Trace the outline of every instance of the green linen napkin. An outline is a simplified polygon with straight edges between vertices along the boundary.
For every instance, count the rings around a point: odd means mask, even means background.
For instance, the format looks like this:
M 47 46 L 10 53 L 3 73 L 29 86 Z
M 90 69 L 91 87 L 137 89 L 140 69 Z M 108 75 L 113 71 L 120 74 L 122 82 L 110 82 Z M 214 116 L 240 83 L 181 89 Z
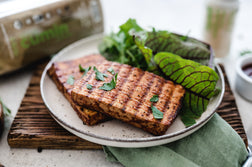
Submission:
M 107 160 L 119 162 L 127 167 L 194 167 L 198 166 L 207 167 L 236 167 L 241 166 L 246 159 L 248 155 L 245 144 L 238 134 L 234 131 L 232 127 L 217 114 L 214 114 L 213 118 L 204 126 L 194 133 L 184 138 L 174 142 L 165 145 L 145 148 L 122 148 L 106 146 L 102 146 L 106 155 Z

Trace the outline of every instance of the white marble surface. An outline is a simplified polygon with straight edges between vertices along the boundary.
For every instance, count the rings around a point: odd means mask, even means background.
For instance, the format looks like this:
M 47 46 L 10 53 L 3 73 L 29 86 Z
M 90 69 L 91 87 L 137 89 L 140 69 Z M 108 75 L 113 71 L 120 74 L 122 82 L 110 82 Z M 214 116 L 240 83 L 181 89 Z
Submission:
M 159 0 L 154 1 L 148 0 L 142 0 L 138 1 L 130 0 L 124 0 L 120 1 L 114 0 L 101 0 L 105 19 L 105 32 L 109 32 L 112 30 L 117 31 L 119 25 L 126 21 L 129 17 L 136 18 L 139 24 L 146 28 L 153 26 L 159 29 L 163 29 L 184 34 L 190 31 L 190 36 L 203 40 L 202 31 L 203 33 L 205 14 L 205 2 L 201 0 L 171 0 L 167 1 Z M 32 74 L 32 70 L 24 70 L 8 76 L 0 77 L 0 96 L 5 104 L 10 108 L 12 112 L 10 117 L 7 117 L 5 130 L 3 135 L 0 140 L 0 163 L 8 167 L 13 167 L 20 166 L 24 167 L 43 166 L 53 167 L 54 166 L 64 167 L 73 166 L 121 166 L 120 164 L 107 162 L 103 151 L 77 150 L 44 150 L 39 154 L 36 149 L 13 149 L 8 146 L 7 139 L 7 134 L 23 97 Z M 223 59 L 219 59 L 218 61 L 224 62 L 228 76 L 231 82 L 231 86 L 234 92 L 243 123 L 248 136 L 248 137 L 252 139 L 252 103 L 245 100 L 238 95 L 234 89 L 235 75 L 235 71 L 234 66 L 241 50 L 248 49 L 252 49 L 252 24 L 251 20 L 252 14 L 252 1 L 246 0 L 241 1 L 240 8 L 238 13 L 232 41 L 232 48 L 229 56 Z

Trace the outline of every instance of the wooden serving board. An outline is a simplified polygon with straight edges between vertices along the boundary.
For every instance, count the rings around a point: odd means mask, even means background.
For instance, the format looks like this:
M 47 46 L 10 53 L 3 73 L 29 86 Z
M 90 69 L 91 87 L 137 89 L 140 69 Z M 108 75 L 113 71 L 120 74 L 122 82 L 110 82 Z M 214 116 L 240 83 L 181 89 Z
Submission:
M 48 111 L 48 110 L 43 101 L 40 92 L 40 80 L 43 70 L 47 63 L 39 64 L 36 70 L 35 70 L 30 82 L 29 86 L 23 99 L 13 122 L 10 130 L 8 136 L 8 142 L 10 147 L 17 148 L 38 148 L 38 150 L 45 149 L 43 148 L 50 149 L 102 149 L 102 146 L 82 139 L 72 134 L 59 125 L 51 116 Z
M 8 142 L 10 147 L 19 148 L 37 148 L 40 150 L 44 148 L 49 149 L 102 149 L 101 145 L 95 144 L 82 139 L 70 133 L 63 128 L 52 118 L 48 112 L 48 110 L 44 104 L 40 94 L 40 78 L 44 68 L 45 64 L 38 66 L 31 79 L 29 86 L 14 120 L 8 135 Z M 225 77 L 225 83 L 226 89 L 223 101 L 222 102 L 217 111 L 221 117 L 227 121 L 236 131 L 242 138 L 247 146 L 247 138 L 243 126 L 235 101 L 235 99 L 229 85 L 227 77 L 224 70 L 224 66 L 221 66 Z

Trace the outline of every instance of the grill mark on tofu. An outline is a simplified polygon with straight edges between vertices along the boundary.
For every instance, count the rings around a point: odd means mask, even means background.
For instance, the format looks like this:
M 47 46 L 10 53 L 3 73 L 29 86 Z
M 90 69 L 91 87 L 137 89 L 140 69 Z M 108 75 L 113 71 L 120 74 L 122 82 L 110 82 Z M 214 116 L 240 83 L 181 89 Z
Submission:
M 110 82 L 114 76 L 113 74 L 112 76 L 112 74 L 108 72 L 108 74 L 107 72 L 108 76 L 109 77 L 105 78 L 105 81 L 101 83 L 101 81 L 97 81 L 95 78 L 96 82 L 96 86 L 94 90 L 93 88 L 92 91 L 93 95 L 92 98 L 98 97 L 98 100 L 96 101 L 96 105 L 99 106 L 100 109 L 99 102 L 103 100 L 103 98 L 106 93 L 107 92 L 98 88 L 104 84 L 102 83 L 109 82 Z M 103 73 L 105 73 L 106 72 L 108 68 L 112 67 L 114 70 L 115 71 L 115 73 L 119 73 L 122 68 L 120 67 L 122 66 L 117 66 L 120 68 L 115 69 L 113 67 L 113 64 L 115 63 L 110 64 L 112 63 L 108 64 L 104 64 L 103 66 L 104 68 Z M 101 67 L 98 67 L 98 71 L 100 68 Z M 99 82 L 99 86 L 97 85 Z
M 126 82 L 119 88 L 120 92 L 118 93 L 117 98 L 115 98 L 113 105 L 109 106 L 112 107 L 116 107 L 121 109 L 121 112 L 125 112 L 124 109 L 127 105 L 130 98 L 130 94 L 133 92 L 135 87 L 136 81 L 140 81 L 142 74 L 138 75 L 137 76 L 135 68 L 131 68 L 131 72 L 130 70 L 128 77 L 127 75 L 127 81 L 129 82 Z M 128 121 L 130 120 L 129 117 L 125 116 L 123 116 L 123 119 Z M 113 95 L 112 97 L 109 98 L 113 98 Z
M 98 99 L 98 102 L 104 101 L 108 104 L 107 109 L 108 110 L 110 109 L 108 108 L 114 104 L 116 100 L 118 100 L 117 96 L 122 94 L 117 92 L 122 89 L 120 88 L 123 87 L 125 83 L 129 83 L 127 82 L 126 82 L 129 75 L 128 76 L 126 75 L 132 73 L 129 71 L 133 69 L 128 67 L 131 67 L 127 65 L 118 65 L 118 63 L 114 66 L 111 67 L 114 69 L 115 73 L 119 73 L 121 76 L 125 76 L 125 78 L 119 78 L 117 79 L 117 83 L 116 88 L 118 89 L 113 89 L 110 91 L 99 90 L 104 93 L 102 97 Z M 97 89 L 96 89 L 94 93 L 96 93 L 98 91 Z M 114 75 L 108 80 L 110 81 Z M 104 97 L 105 94 L 106 96 L 106 98 L 102 98 Z
M 172 103 L 170 103 L 174 90 L 173 92 L 174 88 L 174 85 L 173 85 L 168 82 L 168 83 L 164 88 L 164 94 L 166 93 L 167 95 L 165 99 L 164 100 L 166 101 L 164 106 L 163 109 L 163 110 L 167 109 L 167 105 L 168 106 Z M 162 121 L 163 121 L 163 123 L 167 123 L 165 122 L 164 122 L 167 118 L 167 114 L 168 115 L 172 114 L 172 110 L 169 108 L 171 108 L 170 106 L 166 113 L 164 113 Z
M 85 84 L 90 80 L 95 77 L 94 75 L 94 71 L 90 71 L 92 72 L 90 74 L 85 76 L 81 79 L 80 80 L 80 81 L 84 81 L 81 86 L 80 84 L 78 88 L 79 92 L 77 93 L 82 93 L 82 91 L 84 87 Z M 83 105 L 82 100 L 83 100 L 81 97 L 77 103 L 81 105 Z M 84 79 L 86 80 L 83 80 Z
M 126 82 L 127 84 L 128 79 L 132 72 L 132 68 L 128 68 L 130 67 L 128 65 L 124 65 L 123 67 L 124 67 L 126 68 L 121 68 L 122 66 L 119 66 L 119 68 L 116 73 L 121 74 L 119 75 L 123 77 L 122 78 L 118 78 L 117 80 L 117 84 L 116 85 L 117 89 L 115 90 L 118 90 L 113 92 L 116 94 L 112 97 L 112 101 L 107 105 L 112 106 L 115 102 L 116 101 L 119 94 L 118 91 L 123 90 L 122 89 L 122 87 L 123 87 Z M 124 77 L 126 78 L 123 78 Z
M 149 94 L 146 96 L 146 103 L 145 103 L 142 102 L 139 108 L 139 114 L 138 112 L 139 117 L 141 115 L 143 117 L 147 117 L 144 119 L 153 119 L 153 115 L 151 109 L 150 110 L 151 104 L 150 100 L 153 96 L 154 95 L 158 95 L 159 97 L 159 101 L 155 103 L 153 103 L 154 107 L 155 105 L 161 103 L 159 104 L 163 103 L 164 100 L 161 97 L 160 99 L 160 95 L 162 92 L 164 81 L 163 81 L 158 78 L 156 76 L 150 89 L 150 90 Z M 145 104 L 147 103 L 148 101 L 148 104 Z M 161 109 L 160 111 L 162 111 Z
M 130 86 L 128 90 L 129 91 L 124 91 L 124 93 L 129 97 L 127 98 L 126 99 L 125 104 L 123 106 L 122 111 L 126 112 L 126 110 L 129 105 L 128 102 L 129 104 L 130 100 L 128 100 L 132 98 L 132 94 L 137 90 L 135 90 L 138 85 L 141 81 L 145 73 L 142 71 L 141 71 L 137 68 L 133 68 L 132 71 L 132 75 L 134 75 L 128 78 L 130 78 L 129 81 Z
M 134 114 L 136 117 L 137 113 L 141 113 L 138 110 L 138 108 L 144 105 L 144 107 L 147 102 L 147 104 L 149 103 L 146 98 L 147 94 L 148 94 L 152 84 L 153 84 L 153 79 L 155 79 L 156 78 L 150 75 L 149 76 L 147 72 L 146 71 L 144 75 L 139 83 L 141 83 L 136 88 L 133 94 L 132 95 L 131 101 L 132 101 L 129 105 L 129 106 L 133 106 L 134 112 L 135 110 Z M 138 101 L 138 97 L 136 100 L 136 98 L 139 94 L 141 98 Z M 130 109 L 129 107 L 128 110 Z M 127 108 L 126 109 L 127 111 Z

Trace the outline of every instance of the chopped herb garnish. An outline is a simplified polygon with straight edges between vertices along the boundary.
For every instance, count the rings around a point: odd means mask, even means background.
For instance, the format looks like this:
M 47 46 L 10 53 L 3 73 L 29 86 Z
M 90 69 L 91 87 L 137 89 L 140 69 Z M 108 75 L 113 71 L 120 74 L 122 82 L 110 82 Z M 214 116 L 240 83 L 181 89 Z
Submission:
M 82 77 L 86 75 L 86 74 L 91 68 L 91 66 L 87 67 L 89 68 L 84 68 L 80 65 L 82 64 L 79 64 L 79 70 L 80 72 L 84 72 L 82 76 Z
M 111 66 L 107 71 L 114 75 L 115 73 L 115 72 Z
M 11 114 L 11 110 L 3 103 L 1 99 L 0 98 L 0 102 L 2 105 L 4 115 L 9 116 Z
M 152 102 L 158 102 L 159 98 L 159 96 L 157 95 L 153 95 L 153 97 L 149 100 Z
M 96 79 L 102 81 L 104 81 L 104 77 L 108 77 L 108 75 L 100 72 L 101 71 L 97 71 L 99 70 L 94 66 L 93 68 L 95 72 L 96 76 Z
M 69 85 L 73 85 L 75 80 L 74 76 L 70 75 L 67 80 L 67 82 Z
M 154 104 L 151 104 L 151 108 L 153 115 L 155 119 L 162 119 L 163 117 L 163 113 L 160 111 L 154 106 L 152 105 Z
M 91 90 L 93 86 L 89 84 L 86 85 L 87 89 Z
M 116 87 L 117 77 L 118 73 L 116 73 L 114 77 L 115 78 L 112 78 L 111 82 L 107 83 L 104 83 L 103 86 L 102 86 L 98 88 L 104 90 L 109 91 L 115 88 Z

